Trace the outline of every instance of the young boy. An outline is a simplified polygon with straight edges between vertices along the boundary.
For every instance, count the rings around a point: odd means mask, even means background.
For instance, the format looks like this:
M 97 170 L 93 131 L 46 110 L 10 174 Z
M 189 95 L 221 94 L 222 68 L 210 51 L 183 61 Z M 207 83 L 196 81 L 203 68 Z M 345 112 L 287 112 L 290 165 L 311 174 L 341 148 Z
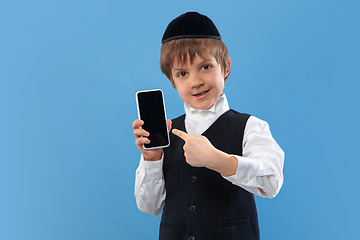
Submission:
M 216 27 L 209 18 L 196 12 L 187 12 L 171 21 L 164 34 L 162 41 L 160 65 L 162 70 L 177 91 L 185 106 L 185 114 L 173 120 L 168 120 L 171 142 L 170 147 L 164 149 L 144 150 L 142 145 L 149 142 L 149 133 L 142 129 L 143 121 L 135 120 L 133 124 L 136 145 L 142 154 L 139 166 L 136 172 L 135 195 L 139 209 L 144 212 L 157 215 L 163 212 L 160 227 L 159 240 L 199 240 L 260 239 L 256 207 L 253 194 L 269 198 L 275 197 L 282 186 L 284 153 L 272 137 L 267 123 L 253 116 L 230 110 L 223 88 L 231 70 L 231 59 Z

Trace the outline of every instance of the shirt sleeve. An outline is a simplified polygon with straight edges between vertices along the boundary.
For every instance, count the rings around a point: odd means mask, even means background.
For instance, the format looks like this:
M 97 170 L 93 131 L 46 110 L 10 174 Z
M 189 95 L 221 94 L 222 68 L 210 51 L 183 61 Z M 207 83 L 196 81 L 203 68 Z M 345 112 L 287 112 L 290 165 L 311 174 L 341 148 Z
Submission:
M 137 205 L 140 211 L 154 215 L 159 215 L 163 209 L 165 197 L 166 196 L 165 185 L 162 168 L 163 162 L 163 157 L 157 161 L 144 161 L 142 154 L 141 156 L 140 162 L 136 171 L 135 188 L 134 193 L 136 200 Z
M 255 117 L 251 116 L 248 120 L 245 128 L 243 142 L 243 156 L 238 156 L 234 155 L 238 161 L 238 166 L 236 174 L 228 177 L 223 177 L 234 184 L 239 186 L 252 193 L 267 198 L 274 198 L 278 193 L 283 183 L 283 178 L 284 152 L 276 142 L 272 136 L 270 131 L 269 126 L 266 122 Z

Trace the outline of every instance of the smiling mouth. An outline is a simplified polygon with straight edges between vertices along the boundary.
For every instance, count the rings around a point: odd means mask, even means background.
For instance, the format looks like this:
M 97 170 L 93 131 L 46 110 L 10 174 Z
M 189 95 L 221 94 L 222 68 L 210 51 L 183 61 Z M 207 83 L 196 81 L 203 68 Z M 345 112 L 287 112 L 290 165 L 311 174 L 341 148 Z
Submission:
M 200 92 L 193 95 L 194 96 L 201 96 L 209 92 L 211 90 L 205 90 L 207 91 Z

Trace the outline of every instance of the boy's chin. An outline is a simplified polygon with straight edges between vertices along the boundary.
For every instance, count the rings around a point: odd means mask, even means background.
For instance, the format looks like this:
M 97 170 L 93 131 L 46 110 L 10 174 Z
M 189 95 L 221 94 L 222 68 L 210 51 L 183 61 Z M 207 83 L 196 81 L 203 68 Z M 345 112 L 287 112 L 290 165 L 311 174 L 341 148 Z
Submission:
M 193 108 L 199 110 L 208 110 L 215 104 L 188 104 Z

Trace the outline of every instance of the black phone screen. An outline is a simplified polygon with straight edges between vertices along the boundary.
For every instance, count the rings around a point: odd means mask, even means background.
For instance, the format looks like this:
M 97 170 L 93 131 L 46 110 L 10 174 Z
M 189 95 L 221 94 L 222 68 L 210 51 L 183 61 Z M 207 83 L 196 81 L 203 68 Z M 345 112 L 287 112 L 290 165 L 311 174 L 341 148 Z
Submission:
M 136 93 L 137 98 L 138 110 L 139 118 L 145 122 L 142 128 L 149 132 L 150 134 L 148 138 L 151 142 L 148 144 L 144 144 L 144 148 L 147 149 L 163 147 L 169 146 L 169 136 L 167 128 L 166 119 L 165 107 L 164 105 L 163 94 L 161 90 L 152 90 L 150 91 L 140 91 Z

